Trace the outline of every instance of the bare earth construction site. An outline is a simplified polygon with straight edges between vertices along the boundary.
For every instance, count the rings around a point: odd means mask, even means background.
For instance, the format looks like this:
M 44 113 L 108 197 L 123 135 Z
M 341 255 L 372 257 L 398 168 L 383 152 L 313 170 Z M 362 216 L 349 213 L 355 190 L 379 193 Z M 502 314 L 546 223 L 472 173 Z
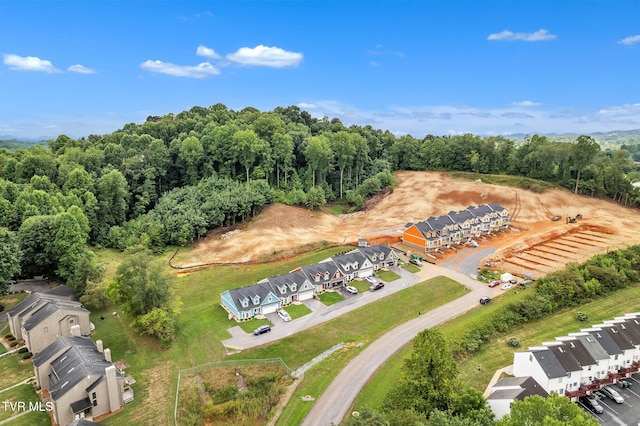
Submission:
M 200 264 L 254 261 L 279 253 L 284 256 L 300 247 L 324 241 L 337 244 L 354 243 L 360 238 L 367 238 L 376 242 L 398 243 L 406 222 L 415 222 L 478 204 L 498 203 L 512 212 L 511 231 L 479 241 L 480 247 L 492 247 L 496 249 L 489 259 L 495 268 L 520 275 L 524 272 L 535 277 L 563 268 L 567 263 L 584 261 L 597 253 L 640 243 L 640 214 L 638 210 L 623 207 L 611 201 L 575 195 L 567 190 L 553 189 L 540 193 L 509 187 L 486 184 L 482 182 L 451 178 L 448 173 L 426 172 L 396 172 L 397 185 L 392 192 L 366 212 L 340 217 L 327 212 L 311 212 L 304 209 L 277 204 L 268 207 L 252 221 L 230 232 L 212 231 L 206 238 L 195 244 L 190 252 L 180 254 L 174 261 L 175 266 L 195 266 Z M 574 223 L 567 223 L 565 217 L 583 216 Z M 444 259 L 456 256 L 453 251 L 438 256 Z M 559 215 L 561 220 L 551 220 Z

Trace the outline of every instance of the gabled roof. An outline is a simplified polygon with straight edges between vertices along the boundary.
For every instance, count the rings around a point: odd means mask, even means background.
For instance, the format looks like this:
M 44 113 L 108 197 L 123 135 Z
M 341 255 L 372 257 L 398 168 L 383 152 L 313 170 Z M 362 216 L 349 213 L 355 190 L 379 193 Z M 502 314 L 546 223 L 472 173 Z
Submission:
M 583 346 L 596 361 L 602 360 L 609 359 L 609 355 L 599 342 L 594 336 L 589 334 L 583 335 L 576 336 L 576 339 L 581 342 Z
M 319 275 L 319 282 L 329 282 L 333 277 L 335 273 L 338 269 L 338 266 L 332 261 L 327 261 L 315 264 L 303 266 L 302 265 L 301 269 L 307 277 L 311 283 L 315 282 L 314 278 Z M 327 279 L 323 278 L 325 273 L 329 275 Z
M 553 353 L 564 369 L 568 372 L 578 371 L 582 370 L 582 366 L 572 353 L 564 344 L 558 345 L 552 345 L 548 347 Z
M 513 400 L 515 399 L 522 400 L 526 397 L 534 395 L 539 395 L 547 398 L 550 395 L 531 377 L 527 376 L 525 377 L 516 377 L 503 379 L 496 383 L 492 388 L 496 390 L 491 393 L 487 399 L 496 400 Z
M 603 327 L 601 328 L 608 333 L 618 346 L 622 350 L 635 349 L 633 344 L 622 331 L 618 325 L 609 326 Z
M 48 318 L 56 312 L 62 310 L 75 312 L 79 314 L 85 314 L 89 317 L 89 311 L 81 307 L 77 306 L 67 306 L 55 303 L 46 303 L 38 310 L 29 317 L 23 324 L 24 330 L 29 331 Z
M 640 320 L 634 318 L 630 318 L 622 321 L 616 321 L 615 323 L 620 333 L 629 341 L 635 346 L 640 345 Z
M 572 340 L 564 341 L 564 345 L 565 350 L 569 351 L 582 367 L 592 365 L 596 365 L 597 363 L 596 359 L 590 354 L 581 341 L 576 339 Z
M 357 262 L 358 266 L 357 271 L 361 268 L 363 263 L 366 259 L 360 252 L 356 251 L 345 253 L 340 255 L 334 256 L 331 258 L 338 266 L 343 272 L 352 272 L 351 268 L 347 271 L 345 268 L 345 265 L 352 264 Z
M 233 301 L 240 310 L 249 309 L 259 307 L 267 296 L 271 293 L 274 294 L 271 286 L 267 280 L 262 281 L 252 285 L 229 290 L 230 296 Z M 241 301 L 245 299 L 246 297 L 249 303 L 247 308 L 242 307 Z M 259 300 L 258 303 L 254 303 L 255 296 L 259 296 Z
M 65 394 L 71 389 L 86 378 L 92 380 L 92 384 L 101 379 L 105 372 L 105 369 L 113 364 L 105 360 L 104 354 L 99 352 L 94 342 L 89 337 L 60 337 L 56 341 L 34 356 L 33 360 L 34 366 L 39 367 L 48 362 L 52 370 L 51 379 L 56 381 L 51 383 L 49 390 L 51 397 L 55 401 Z M 117 375 L 122 378 L 121 373 L 117 371 Z
M 382 261 L 387 260 L 389 256 L 393 251 L 388 245 L 384 244 L 372 246 L 366 247 L 360 247 L 357 249 L 371 261 L 375 263 L 378 263 Z M 379 258 L 380 254 L 384 254 L 384 259 L 382 260 Z M 374 256 L 376 257 L 376 260 L 373 260 Z
M 558 359 L 552 351 L 548 349 L 545 350 L 539 350 L 531 351 L 532 356 L 534 356 L 545 373 L 549 379 L 563 377 L 567 377 L 567 371 L 562 365 Z
M 451 211 L 446 215 L 451 218 L 451 220 L 457 223 L 462 223 L 468 220 L 472 220 L 476 217 L 469 211 L 465 209 L 466 210 L 456 211 Z
M 279 297 L 291 294 L 296 294 L 307 279 L 303 271 L 298 271 L 273 277 L 266 278 L 272 286 L 273 292 Z M 282 291 L 284 288 L 284 294 Z M 294 288 L 294 283 L 295 285 L 295 291 Z
M 70 300 L 66 297 L 54 294 L 37 292 L 31 294 L 24 300 L 17 305 L 7 311 L 7 315 L 14 317 L 17 315 L 22 316 L 30 312 L 34 309 L 46 303 L 52 303 L 67 306 L 81 306 L 81 303 Z
M 589 331 L 589 334 L 598 341 L 605 351 L 610 355 L 619 355 L 623 353 L 621 349 L 608 333 L 600 330 Z
M 74 295 L 74 290 L 72 287 L 65 285 L 60 285 L 51 289 L 46 292 L 47 294 L 59 296 L 72 300 L 72 299 Z
M 440 216 L 436 218 L 431 217 L 426 221 L 433 230 L 438 231 L 444 230 L 443 229 L 448 226 L 455 225 L 457 224 L 449 217 L 447 216 Z

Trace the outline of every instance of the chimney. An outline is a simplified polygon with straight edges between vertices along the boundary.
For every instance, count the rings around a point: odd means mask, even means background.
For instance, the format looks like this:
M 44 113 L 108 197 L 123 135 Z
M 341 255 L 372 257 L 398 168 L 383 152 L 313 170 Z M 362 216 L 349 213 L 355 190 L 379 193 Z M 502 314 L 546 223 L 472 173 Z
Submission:
M 103 353 L 103 341 L 99 339 L 99 340 L 96 341 L 96 345 L 98 352 Z
M 111 356 L 111 352 L 109 348 L 105 348 L 107 349 L 104 349 L 104 356 L 106 361 L 110 363 L 112 362 Z
M 117 377 L 116 372 L 116 368 L 113 364 L 104 369 L 105 370 L 105 374 L 107 386 L 107 390 L 109 403 L 109 408 L 110 412 L 114 412 L 118 410 L 122 407 L 123 403 L 121 394 L 119 391 Z M 105 349 L 105 355 L 109 350 L 110 349 Z
M 76 325 L 71 326 L 70 330 L 72 338 L 73 337 L 80 337 L 81 335 L 81 330 L 80 325 L 76 324 Z

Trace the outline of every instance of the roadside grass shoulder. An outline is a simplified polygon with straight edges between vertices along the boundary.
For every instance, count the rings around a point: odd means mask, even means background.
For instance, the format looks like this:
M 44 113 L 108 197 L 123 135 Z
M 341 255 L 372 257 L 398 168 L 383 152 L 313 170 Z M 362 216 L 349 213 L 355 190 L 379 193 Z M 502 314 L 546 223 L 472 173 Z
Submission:
M 382 271 L 382 270 L 377 272 L 377 276 L 382 280 L 386 282 L 391 282 L 396 280 L 400 278 L 400 275 L 397 274 L 391 271 Z

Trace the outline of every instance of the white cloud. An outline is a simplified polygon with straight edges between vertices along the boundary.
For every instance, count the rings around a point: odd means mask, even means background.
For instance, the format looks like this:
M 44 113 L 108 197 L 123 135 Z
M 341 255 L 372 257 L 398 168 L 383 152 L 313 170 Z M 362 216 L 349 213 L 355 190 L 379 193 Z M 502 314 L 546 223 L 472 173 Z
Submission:
M 297 66 L 303 59 L 303 54 L 298 52 L 290 52 L 277 47 L 271 47 L 259 45 L 254 48 L 243 47 L 234 53 L 226 55 L 226 58 L 231 61 L 240 65 L 253 66 L 263 66 L 275 68 L 281 68 L 293 66 Z
M 542 104 L 543 103 L 528 101 L 530 100 L 523 100 L 525 101 L 513 102 L 512 101 L 511 105 L 516 106 L 530 107 L 537 106 L 541 106 Z
M 67 68 L 68 71 L 73 72 L 84 74 L 92 74 L 96 73 L 96 70 L 86 67 L 80 64 L 74 64 L 76 65 L 72 65 Z
M 555 39 L 557 36 L 548 32 L 546 29 L 541 29 L 537 31 L 532 33 L 523 33 L 519 32 L 515 33 L 509 30 L 505 30 L 499 33 L 495 33 L 488 36 L 487 40 L 497 41 L 513 41 L 517 40 L 526 41 L 547 41 Z
M 57 69 L 56 69 L 50 61 L 41 59 L 37 57 L 31 56 L 24 57 L 13 54 L 3 54 L 4 64 L 8 66 L 11 70 L 20 71 L 31 71 L 52 73 L 61 72 Z
M 197 56 L 205 57 L 211 59 L 216 59 L 220 58 L 220 55 L 216 53 L 214 49 L 209 48 L 203 45 L 199 45 L 197 48 L 196 53 Z
M 539 108 L 523 110 L 523 106 L 513 105 L 501 107 L 477 107 L 465 105 L 417 105 L 392 106 L 379 110 L 371 110 L 361 109 L 332 100 L 325 100 L 307 104 L 314 106 L 312 114 L 315 117 L 339 118 L 346 127 L 352 124 L 364 126 L 369 124 L 375 128 L 389 131 L 397 135 L 411 134 L 415 137 L 421 138 L 428 134 L 438 135 L 471 133 L 485 136 L 516 133 L 573 133 L 580 134 L 603 131 L 624 130 L 640 128 L 640 103 L 606 107 L 599 110 L 588 110 L 572 108 Z M 307 103 L 299 103 L 299 107 L 306 110 Z
M 373 67 L 378 67 L 381 65 L 378 62 L 374 61 L 370 61 L 369 64 Z
M 640 35 L 633 35 L 635 36 L 630 36 L 623 39 L 617 42 L 620 44 L 628 45 L 632 45 L 640 42 Z
M 143 69 L 151 72 L 165 74 L 178 77 L 199 78 L 205 78 L 210 76 L 219 74 L 221 72 L 208 62 L 204 62 L 196 66 L 188 66 L 178 65 L 158 60 L 147 60 L 139 66 Z
M 304 102 L 300 102 L 302 103 L 297 104 L 298 107 L 302 109 L 315 109 L 316 107 L 316 105 L 314 104 Z

